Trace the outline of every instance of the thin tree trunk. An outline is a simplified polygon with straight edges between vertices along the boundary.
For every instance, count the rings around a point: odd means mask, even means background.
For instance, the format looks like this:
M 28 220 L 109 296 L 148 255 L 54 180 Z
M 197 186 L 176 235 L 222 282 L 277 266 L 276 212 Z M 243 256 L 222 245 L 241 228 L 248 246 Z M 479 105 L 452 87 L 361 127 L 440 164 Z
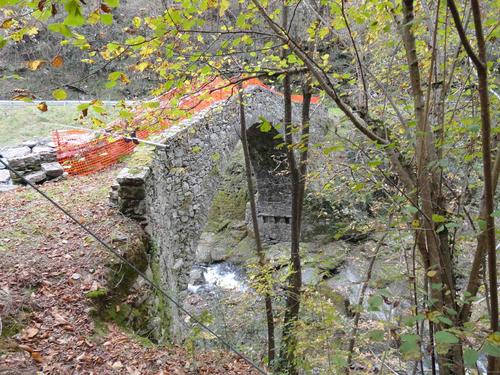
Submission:
M 473 298 L 478 292 L 481 280 L 481 269 L 486 252 L 486 231 L 484 229 L 477 237 L 477 242 L 476 249 L 472 265 L 466 290 Z M 497 151 L 493 170 L 492 183 L 492 187 L 493 195 L 497 188 L 500 172 L 500 147 Z M 460 312 L 460 321 L 463 323 L 468 321 L 470 317 L 472 304 L 470 303 L 465 303 Z M 486 217 L 486 208 L 483 196 L 479 217 L 484 221 Z
M 310 83 L 310 77 L 306 77 L 303 88 L 302 120 L 301 141 L 301 147 L 302 151 L 300 156 L 299 169 L 299 191 L 298 198 L 300 203 L 298 208 L 299 210 L 299 233 L 301 233 L 303 214 L 303 205 L 307 170 L 309 141 L 310 111 L 310 107 L 312 95 Z
M 239 95 L 240 115 L 240 125 L 241 139 L 244 155 L 247 184 L 249 195 L 251 215 L 256 245 L 256 250 L 260 269 L 265 271 L 267 263 L 263 249 L 257 217 L 257 211 L 251 170 L 251 166 L 247 136 L 243 89 L 240 85 Z M 275 363 L 275 347 L 274 324 L 274 318 L 271 292 L 268 285 L 266 285 L 264 294 L 267 326 L 267 347 L 269 365 L 272 369 Z
M 427 254 L 430 262 L 430 268 L 426 272 L 433 272 L 429 276 L 431 283 L 441 283 L 444 287 L 442 291 L 431 288 L 432 298 L 436 301 L 432 307 L 433 310 L 440 310 L 445 306 L 455 310 L 454 298 L 456 293 L 452 273 L 452 265 L 447 238 L 440 238 L 435 230 L 435 225 L 432 218 L 437 209 L 443 206 L 443 202 L 439 202 L 436 192 L 439 185 L 439 175 L 433 172 L 430 166 L 432 162 L 437 160 L 433 134 L 428 125 L 427 117 L 430 99 L 430 90 L 425 104 L 422 90 L 418 57 L 416 51 L 416 42 L 413 30 L 414 12 L 413 0 L 403 0 L 402 7 L 404 17 L 401 30 L 407 58 L 414 105 L 415 117 L 417 124 L 415 157 L 417 165 L 417 180 L 419 201 L 422 207 L 421 224 L 425 232 L 425 241 L 420 241 L 419 247 L 422 254 Z M 445 355 L 437 355 L 441 374 L 464 374 L 461 345 L 456 345 Z M 425 245 L 425 252 L 420 246 Z
M 473 50 L 460 20 L 456 6 L 453 0 L 448 0 L 448 7 L 452 15 L 458 33 L 465 50 L 475 66 L 478 77 L 478 91 L 480 103 L 481 123 L 482 149 L 484 184 L 484 193 L 481 219 L 487 223 L 484 231 L 483 244 L 488 256 L 488 267 L 490 298 L 490 328 L 492 332 L 498 332 L 498 311 L 497 272 L 495 240 L 495 223 L 492 215 L 494 207 L 493 201 L 495 180 L 495 173 L 491 158 L 491 122 L 488 85 L 488 73 L 486 51 L 486 44 L 483 32 L 480 6 L 478 0 L 471 0 L 471 5 L 474 22 L 476 39 L 478 50 L 477 55 Z M 488 373 L 500 372 L 500 359 L 488 355 Z M 480 279 L 479 267 L 474 276 Z
M 478 55 L 481 65 L 476 65 L 478 76 L 478 88 L 480 103 L 481 117 L 482 150 L 483 164 L 484 186 L 485 217 L 486 225 L 486 246 L 488 257 L 488 270 L 490 293 L 490 326 L 491 332 L 498 332 L 498 305 L 496 257 L 495 238 L 495 223 L 492 214 L 494 209 L 492 183 L 491 139 L 491 124 L 489 106 L 488 75 L 485 40 L 482 27 L 481 12 L 478 0 L 471 0 L 476 36 L 478 47 Z M 488 373 L 494 373 L 500 369 L 500 361 L 495 356 L 488 356 Z
M 292 116 L 291 85 L 289 75 L 285 74 L 283 82 L 284 104 L 284 127 L 288 166 L 290 174 L 292 198 L 291 217 L 291 243 L 287 294 L 280 355 L 280 362 L 279 371 L 285 371 L 289 375 L 297 375 L 296 350 L 297 340 L 293 331 L 299 315 L 302 283 L 300 248 L 301 218 L 305 183 L 304 179 L 307 166 L 307 152 L 302 153 L 299 166 L 296 161 L 292 129 Z M 302 136 L 308 143 L 308 131 L 311 94 L 307 84 L 304 94 L 302 117 Z M 285 30 L 288 23 L 288 8 L 284 2 L 282 12 L 282 25 Z M 283 49 L 283 58 L 287 52 Z
M 354 318 L 353 327 L 350 337 L 349 341 L 348 350 L 347 348 L 348 353 L 346 369 L 346 373 L 349 374 L 350 372 L 350 367 L 352 362 L 352 358 L 358 331 L 360 315 L 361 315 L 361 309 L 363 305 L 366 291 L 368 284 L 371 279 L 374 265 L 379 252 L 388 233 L 386 232 L 378 242 L 371 259 L 367 272 L 366 277 L 364 281 L 362 286 L 357 304 L 361 308 L 356 311 Z

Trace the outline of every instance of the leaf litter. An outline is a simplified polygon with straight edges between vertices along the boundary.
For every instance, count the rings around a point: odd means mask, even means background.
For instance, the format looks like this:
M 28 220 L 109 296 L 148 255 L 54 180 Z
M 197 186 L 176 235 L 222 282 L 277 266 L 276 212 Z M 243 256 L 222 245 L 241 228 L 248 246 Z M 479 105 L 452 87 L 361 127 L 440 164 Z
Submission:
M 0 374 L 172 374 L 186 375 L 197 374 L 257 374 L 244 361 L 224 351 L 207 351 L 191 355 L 182 347 L 145 345 L 114 324 L 108 322 L 105 334 L 96 328 L 85 293 L 105 285 L 106 265 L 110 260 L 110 255 L 92 241 L 64 215 L 30 188 L 22 187 L 0 195 L 0 315 L 3 331 L 0 341 Z M 74 177 L 62 182 L 44 184 L 42 188 L 103 238 L 109 238 L 118 227 L 132 235 L 141 231 L 137 223 L 125 218 L 107 204 L 107 191 L 120 167 L 116 166 L 98 174 L 82 177 Z

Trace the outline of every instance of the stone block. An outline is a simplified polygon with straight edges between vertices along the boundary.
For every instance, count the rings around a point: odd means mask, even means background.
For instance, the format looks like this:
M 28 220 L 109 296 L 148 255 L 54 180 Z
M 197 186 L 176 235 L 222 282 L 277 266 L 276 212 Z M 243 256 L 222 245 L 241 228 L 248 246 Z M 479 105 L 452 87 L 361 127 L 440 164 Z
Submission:
M 41 171 L 37 171 L 26 175 L 24 177 L 26 180 L 33 184 L 37 184 L 42 183 L 46 180 L 46 177 L 45 172 Z
M 145 198 L 145 190 L 143 186 L 130 186 L 124 185 L 119 188 L 119 193 L 120 198 L 128 200 L 141 200 Z
M 50 162 L 48 163 L 42 163 L 41 166 L 41 170 L 45 172 L 46 175 L 48 179 L 56 178 L 63 175 L 64 173 L 64 169 L 59 162 Z
M 23 141 L 22 145 L 25 146 L 29 147 L 30 149 L 36 146 L 39 143 L 35 140 L 29 140 L 24 142 Z
M 40 158 L 38 154 L 31 153 L 20 156 L 8 158 L 8 162 L 10 167 L 16 170 L 23 170 L 36 171 L 40 169 Z
M 10 176 L 10 172 L 8 170 L 2 169 L 4 170 L 0 170 L 0 184 L 4 184 L 8 183 L 11 177 Z
M 118 193 L 114 191 L 110 191 L 108 196 L 109 200 L 109 202 L 112 206 L 116 206 L 118 203 Z
M 206 283 L 204 275 L 203 270 L 199 268 L 195 268 L 190 271 L 189 282 L 189 284 L 194 285 L 202 285 Z
M 39 155 L 40 161 L 44 163 L 53 162 L 57 160 L 56 150 L 50 147 L 46 146 L 35 146 L 32 150 L 34 154 L 35 154 Z
M 31 153 L 31 149 L 29 147 L 25 146 L 20 146 L 22 147 L 9 148 L 5 150 L 2 151 L 2 156 L 6 159 L 18 158 L 24 156 L 25 156 Z
M 122 186 L 126 185 L 129 186 L 138 186 L 143 185 L 145 180 L 149 173 L 149 168 L 145 167 L 140 168 L 125 168 L 121 170 L 117 177 L 117 182 Z
M 208 264 L 212 262 L 211 253 L 211 248 L 214 242 L 214 234 L 206 232 L 201 234 L 196 251 L 196 262 L 200 264 Z

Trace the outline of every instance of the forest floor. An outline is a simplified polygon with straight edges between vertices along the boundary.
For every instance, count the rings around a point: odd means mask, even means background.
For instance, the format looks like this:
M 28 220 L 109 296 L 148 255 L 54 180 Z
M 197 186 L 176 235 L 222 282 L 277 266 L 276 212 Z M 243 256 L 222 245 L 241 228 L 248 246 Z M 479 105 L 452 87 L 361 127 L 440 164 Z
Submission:
M 106 323 L 104 329 L 92 319 L 89 300 L 84 294 L 105 284 L 106 264 L 110 262 L 110 255 L 92 239 L 65 216 L 31 188 L 23 187 L 0 195 L 0 315 L 3 325 L 3 332 L 0 338 L 0 374 L 74 374 L 254 374 L 246 363 L 225 352 L 215 351 L 190 354 L 182 347 L 153 345 L 112 323 Z M 138 235 L 140 229 L 137 224 L 122 216 L 107 204 L 108 189 L 120 167 L 116 166 L 99 174 L 83 177 L 73 177 L 61 182 L 44 184 L 41 188 L 85 224 L 105 239 L 112 242 L 114 238 Z

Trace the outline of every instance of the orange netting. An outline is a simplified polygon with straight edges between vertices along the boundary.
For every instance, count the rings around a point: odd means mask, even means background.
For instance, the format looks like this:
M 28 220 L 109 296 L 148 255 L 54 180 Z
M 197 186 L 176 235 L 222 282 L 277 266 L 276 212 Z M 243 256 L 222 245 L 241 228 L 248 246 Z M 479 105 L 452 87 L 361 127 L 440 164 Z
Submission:
M 70 175 L 84 175 L 94 173 L 114 164 L 134 150 L 136 143 L 122 135 L 117 139 L 112 139 L 105 134 L 97 134 L 89 130 L 72 129 L 70 130 L 58 130 L 53 132 L 53 138 L 57 148 L 57 156 L 58 160 Z M 156 124 L 148 126 L 141 126 L 147 119 L 148 110 L 140 108 L 136 110 L 137 115 L 132 121 L 132 127 L 140 129 L 133 134 L 136 138 L 145 139 L 150 135 L 162 131 L 175 122 L 186 118 L 190 115 L 205 109 L 215 103 L 229 99 L 235 93 L 235 84 L 221 78 L 217 78 L 201 86 L 179 100 L 176 107 L 182 111 L 182 115 L 178 116 L 175 120 L 163 118 L 160 112 Z M 172 101 L 181 93 L 177 88 L 159 97 L 159 111 L 171 109 Z M 253 79 L 243 82 L 244 87 L 257 85 L 278 94 L 280 94 L 257 79 Z M 295 103 L 302 101 L 302 96 L 293 94 L 292 99 Z M 314 96 L 311 103 L 317 103 L 319 98 Z

